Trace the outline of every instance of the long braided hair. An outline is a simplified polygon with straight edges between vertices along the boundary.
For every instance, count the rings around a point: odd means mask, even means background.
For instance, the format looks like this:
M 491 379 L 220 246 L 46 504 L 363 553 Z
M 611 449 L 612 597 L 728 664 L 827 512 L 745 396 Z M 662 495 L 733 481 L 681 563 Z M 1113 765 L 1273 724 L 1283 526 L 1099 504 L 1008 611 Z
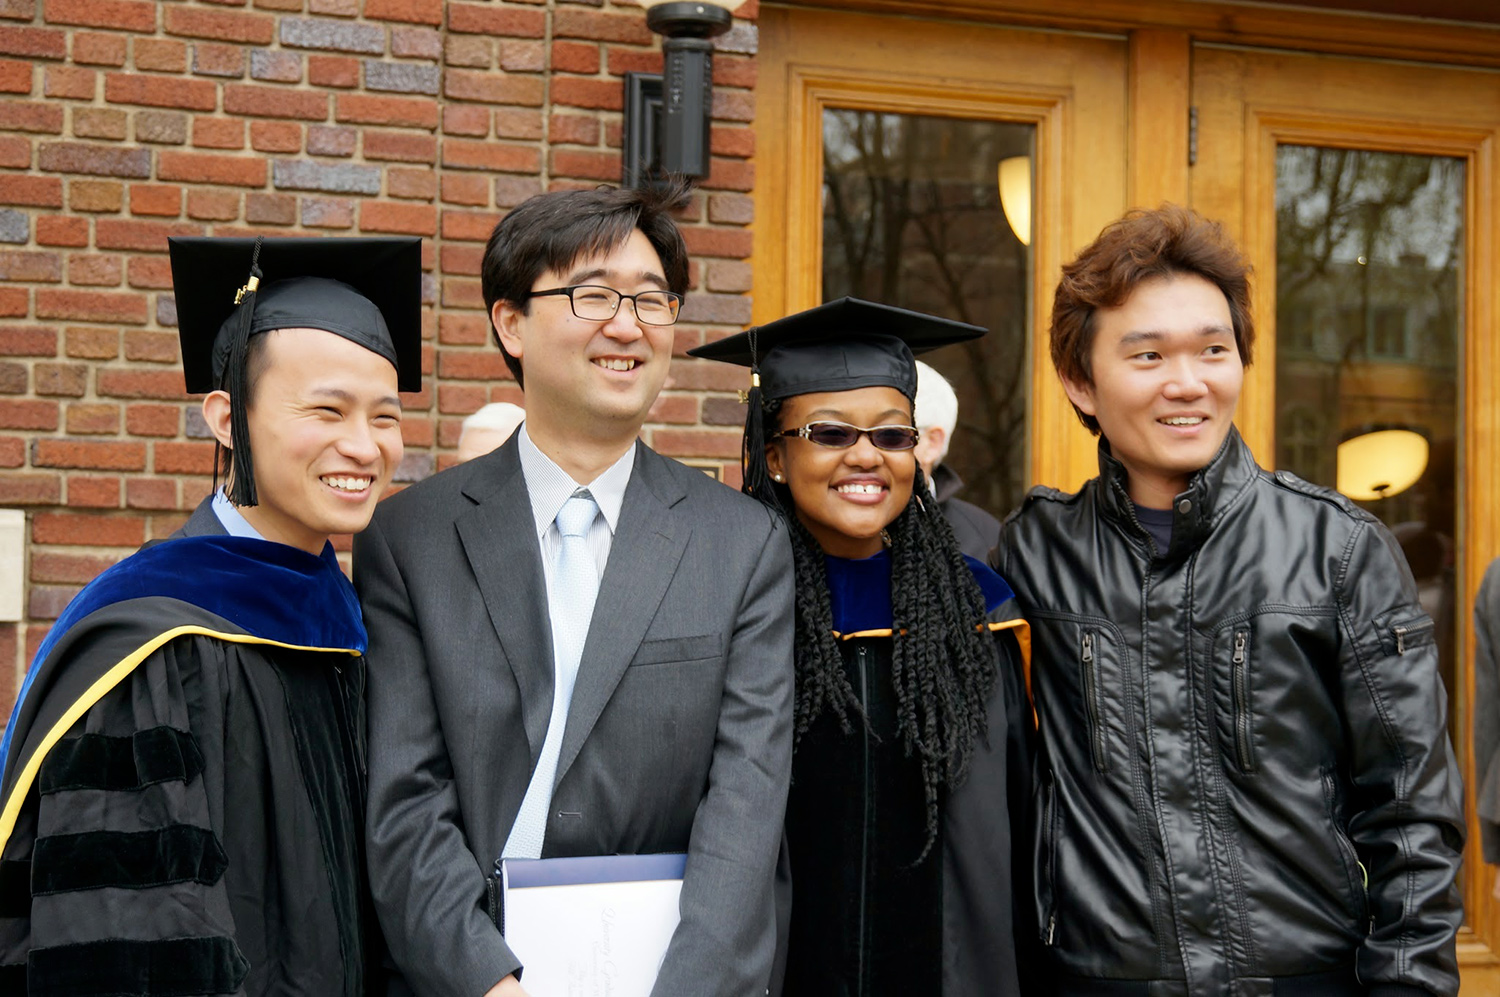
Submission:
M 926 840 L 918 863 L 925 859 L 937 837 L 941 794 L 964 779 L 975 744 L 987 741 L 987 701 L 997 679 L 1000 657 L 994 641 L 985 629 L 986 601 L 918 467 L 909 504 L 888 527 L 892 563 L 893 655 L 891 676 L 897 703 L 897 726 L 907 753 L 918 758 L 924 788 Z M 793 734 L 797 745 L 825 710 L 834 716 L 847 735 L 868 721 L 852 686 L 833 629 L 832 610 L 824 552 L 795 514 L 789 487 L 772 482 L 768 476 L 747 476 L 746 490 L 785 515 L 794 552 L 796 689 Z M 778 426 L 781 401 L 765 404 L 765 423 Z

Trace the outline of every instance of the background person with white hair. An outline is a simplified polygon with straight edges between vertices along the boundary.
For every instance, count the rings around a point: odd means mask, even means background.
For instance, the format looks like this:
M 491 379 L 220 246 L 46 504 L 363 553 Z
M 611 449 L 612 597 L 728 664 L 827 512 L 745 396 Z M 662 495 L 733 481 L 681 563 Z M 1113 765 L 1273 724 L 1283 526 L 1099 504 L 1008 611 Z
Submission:
M 996 517 L 978 506 L 955 497 L 964 484 L 956 472 L 942 464 L 951 443 L 957 421 L 958 403 L 952 387 L 943 375 L 924 362 L 917 361 L 918 385 L 915 407 L 915 423 L 921 435 L 915 453 L 940 508 L 954 532 L 963 553 L 985 562 L 998 537 L 1000 524 Z
M 506 442 L 525 417 L 524 409 L 517 405 L 505 402 L 488 403 L 463 420 L 457 451 L 458 459 L 461 463 L 490 452 Z

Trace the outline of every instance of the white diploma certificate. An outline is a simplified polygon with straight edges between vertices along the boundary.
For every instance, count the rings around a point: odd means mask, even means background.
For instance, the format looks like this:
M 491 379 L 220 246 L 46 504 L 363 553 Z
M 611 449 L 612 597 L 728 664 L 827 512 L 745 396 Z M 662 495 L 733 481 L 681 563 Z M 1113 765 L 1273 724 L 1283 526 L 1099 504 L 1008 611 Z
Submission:
M 531 997 L 648 997 L 679 919 L 679 898 L 686 857 L 683 853 L 540 859 L 506 859 L 501 862 L 504 938 L 523 965 L 521 984 Z

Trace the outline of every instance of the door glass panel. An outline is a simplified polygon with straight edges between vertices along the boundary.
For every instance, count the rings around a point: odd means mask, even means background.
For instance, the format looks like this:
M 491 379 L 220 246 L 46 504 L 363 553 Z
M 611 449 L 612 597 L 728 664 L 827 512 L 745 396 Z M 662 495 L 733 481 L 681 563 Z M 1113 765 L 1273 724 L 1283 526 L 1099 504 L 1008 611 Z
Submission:
M 961 497 L 1002 517 L 1020 501 L 1025 484 L 1029 370 L 1027 340 L 1029 309 L 1033 125 L 828 108 L 823 117 L 824 156 L 822 297 L 825 301 L 848 295 L 970 322 L 991 330 L 982 340 L 943 349 L 922 357 L 952 382 L 959 401 L 959 419 L 945 463 L 965 480 Z
M 1465 165 L 1458 159 L 1283 144 L 1277 151 L 1277 217 L 1276 420 L 1277 464 L 1313 482 L 1337 488 L 1387 524 L 1400 543 L 1416 578 L 1423 607 L 1436 620 L 1442 675 L 1448 689 L 1453 740 L 1461 745 L 1455 673 L 1458 634 L 1455 577 L 1459 473 L 1456 444 L 1461 428 L 1460 345 L 1462 341 Z

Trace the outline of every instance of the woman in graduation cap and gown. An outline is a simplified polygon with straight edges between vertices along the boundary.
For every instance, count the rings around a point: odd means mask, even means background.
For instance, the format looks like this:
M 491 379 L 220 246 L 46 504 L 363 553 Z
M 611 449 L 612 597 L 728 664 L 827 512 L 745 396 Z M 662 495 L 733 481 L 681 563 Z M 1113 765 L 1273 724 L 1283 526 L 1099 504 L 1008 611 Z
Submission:
M 745 441 L 745 490 L 785 517 L 795 556 L 795 753 L 786 827 L 792 902 L 783 994 L 787 997 L 875 997 L 919 994 L 946 997 L 1007 997 L 1020 992 L 1015 911 L 1025 909 L 1028 857 L 1014 854 L 1011 827 L 1025 828 L 1031 720 L 1023 676 L 1030 635 L 1005 582 L 985 565 L 964 556 L 924 482 L 914 454 L 915 352 L 978 337 L 980 328 L 855 299 L 842 299 L 691 351 L 695 355 L 753 367 Z
M 284 482 L 288 473 L 325 474 L 385 439 L 400 460 L 397 390 L 420 387 L 420 243 L 419 239 L 174 239 L 171 250 L 188 391 L 228 393 L 233 455 L 228 487 L 205 500 L 173 539 L 150 545 L 101 574 L 70 603 L 37 653 L 5 733 L 0 828 L 0 994 L 271 995 L 278 997 L 364 997 L 379 944 L 366 894 L 364 860 L 363 625 L 356 596 L 326 541 L 318 555 L 277 534 L 256 511 L 257 502 L 314 520 L 327 509 Z M 310 383 L 350 393 L 343 405 L 316 392 L 291 404 L 282 381 L 268 411 L 306 411 L 303 439 L 320 440 L 314 468 L 262 440 L 259 466 L 282 465 L 275 486 L 264 476 L 257 492 L 246 413 L 252 336 L 295 329 L 275 347 L 280 358 L 308 349 L 308 329 L 329 332 L 317 356 L 359 357 L 358 366 Z M 362 391 L 374 400 L 361 444 L 325 412 L 363 422 Z M 366 521 L 391 471 L 371 462 Z M 396 367 L 391 375 L 347 347 L 346 339 Z M 270 391 L 285 359 L 263 371 L 257 396 Z M 355 381 L 372 368 L 381 375 L 367 387 Z M 322 529 L 306 526 L 309 547 L 322 539 Z

